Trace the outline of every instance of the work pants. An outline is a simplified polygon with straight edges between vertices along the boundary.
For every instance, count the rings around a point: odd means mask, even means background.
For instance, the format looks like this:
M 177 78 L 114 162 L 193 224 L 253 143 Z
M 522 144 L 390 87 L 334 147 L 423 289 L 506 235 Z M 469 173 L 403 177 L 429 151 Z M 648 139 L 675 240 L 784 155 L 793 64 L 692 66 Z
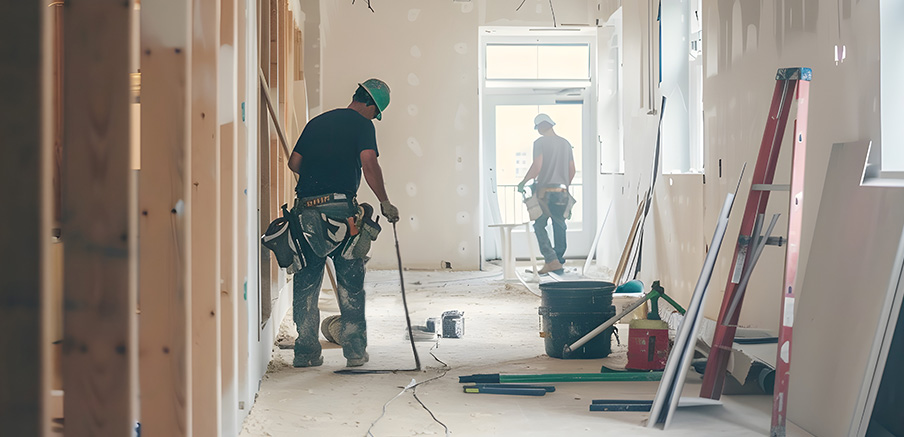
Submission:
M 546 263 L 556 260 L 564 264 L 565 261 L 564 254 L 566 250 L 566 227 L 565 214 L 569 197 L 569 193 L 564 191 L 547 191 L 538 202 L 540 202 L 543 213 L 533 224 L 538 242 L 540 251 L 544 258 Z M 552 222 L 554 241 L 554 247 L 551 243 L 546 228 L 550 218 Z
M 348 260 L 341 256 L 341 251 L 346 246 L 342 243 L 326 256 L 332 257 L 336 270 L 336 279 L 338 287 L 337 298 L 341 314 L 339 338 L 341 342 L 345 359 L 358 360 L 364 357 L 367 344 L 365 312 L 365 294 L 364 289 L 365 263 L 364 259 L 356 259 Z M 319 338 L 320 315 L 318 301 L 323 277 L 326 258 L 315 255 L 306 242 L 302 241 L 303 251 L 307 264 L 303 269 L 294 274 L 293 293 L 293 316 L 298 334 L 294 347 L 295 359 L 298 363 L 319 359 L 322 350 Z

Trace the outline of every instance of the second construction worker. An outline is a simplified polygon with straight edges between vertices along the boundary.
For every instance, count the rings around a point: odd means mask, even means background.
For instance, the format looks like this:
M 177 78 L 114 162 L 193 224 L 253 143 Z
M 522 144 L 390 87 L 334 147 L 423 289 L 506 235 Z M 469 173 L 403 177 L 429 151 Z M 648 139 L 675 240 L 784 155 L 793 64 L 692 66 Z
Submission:
M 542 135 L 533 143 L 533 161 L 524 178 L 518 185 L 518 192 L 525 193 L 525 183 L 536 178 L 533 188 L 533 195 L 537 197 L 543 214 L 534 221 L 534 228 L 545 263 L 538 273 L 547 273 L 562 270 L 565 262 L 566 240 L 566 219 L 573 201 L 568 191 L 576 172 L 571 144 L 565 139 L 557 135 L 554 130 L 555 122 L 546 114 L 541 113 L 534 118 L 534 128 Z M 547 223 L 551 218 L 555 244 L 551 243 L 546 229 Z
M 299 238 L 305 265 L 294 275 L 293 294 L 293 315 L 298 335 L 294 345 L 294 367 L 320 366 L 323 362 L 318 333 L 320 318 L 318 303 L 326 257 L 332 258 L 336 271 L 337 297 L 341 313 L 340 335 L 342 339 L 343 353 L 349 367 L 361 366 L 368 361 L 364 288 L 365 264 L 370 243 L 379 231 L 379 226 L 372 218 L 373 209 L 364 204 L 359 207 L 356 198 L 362 175 L 380 202 L 382 213 L 391 224 L 399 220 L 399 210 L 389 201 L 380 167 L 373 118 L 380 120 L 390 100 L 390 89 L 382 80 L 370 79 L 359 85 L 348 107 L 328 111 L 312 119 L 305 127 L 296 144 L 288 164 L 290 169 L 299 174 L 295 212 L 300 217 L 304 238 Z

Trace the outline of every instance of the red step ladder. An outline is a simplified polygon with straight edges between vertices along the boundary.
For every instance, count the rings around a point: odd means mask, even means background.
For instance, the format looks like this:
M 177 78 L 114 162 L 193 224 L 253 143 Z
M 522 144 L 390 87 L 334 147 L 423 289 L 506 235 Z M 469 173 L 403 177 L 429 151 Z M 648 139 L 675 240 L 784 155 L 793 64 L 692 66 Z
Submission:
M 773 243 L 775 239 L 759 235 L 770 192 L 780 190 L 787 190 L 788 186 L 773 185 L 773 181 L 782 142 L 793 100 L 797 99 L 797 111 L 794 127 L 788 232 L 783 287 L 771 432 L 771 436 L 784 436 L 787 410 L 790 359 L 795 296 L 794 287 L 797 271 L 802 218 L 809 85 L 812 75 L 811 68 L 784 68 L 777 71 L 773 98 L 761 144 L 728 280 L 726 286 L 701 390 L 701 397 L 719 399 L 722 393 L 727 366 L 735 335 L 746 286 L 762 246 Z

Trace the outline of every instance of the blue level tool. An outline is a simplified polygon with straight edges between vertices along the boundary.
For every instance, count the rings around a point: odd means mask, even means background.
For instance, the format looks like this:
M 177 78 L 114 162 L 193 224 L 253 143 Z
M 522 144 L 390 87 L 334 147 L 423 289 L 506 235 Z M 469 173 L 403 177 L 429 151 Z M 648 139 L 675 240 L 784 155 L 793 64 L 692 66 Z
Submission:
M 543 396 L 548 392 L 546 388 L 538 387 L 512 387 L 498 386 L 494 387 L 486 386 L 475 386 L 464 386 L 462 390 L 466 393 L 476 393 L 493 394 L 512 395 L 535 396 Z

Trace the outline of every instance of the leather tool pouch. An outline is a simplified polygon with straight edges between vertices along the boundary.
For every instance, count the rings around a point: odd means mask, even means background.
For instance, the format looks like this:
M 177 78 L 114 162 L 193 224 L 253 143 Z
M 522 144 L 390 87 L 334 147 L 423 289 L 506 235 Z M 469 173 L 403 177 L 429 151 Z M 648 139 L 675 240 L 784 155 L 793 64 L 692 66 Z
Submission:
M 299 238 L 301 234 L 301 228 L 296 216 L 288 211 L 287 205 L 282 205 L 283 217 L 277 219 L 270 223 L 266 232 L 261 238 L 262 245 L 273 251 L 278 264 L 281 268 L 285 268 L 288 274 L 293 274 L 303 268 L 305 264 L 305 260 L 301 248 Z
M 381 227 L 378 222 L 379 218 L 373 219 L 374 213 L 374 209 L 370 204 L 364 203 L 359 206 L 356 224 L 359 233 L 351 238 L 342 252 L 342 256 L 346 259 L 367 259 L 367 255 L 371 247 L 372 242 L 376 240 L 381 231 Z

